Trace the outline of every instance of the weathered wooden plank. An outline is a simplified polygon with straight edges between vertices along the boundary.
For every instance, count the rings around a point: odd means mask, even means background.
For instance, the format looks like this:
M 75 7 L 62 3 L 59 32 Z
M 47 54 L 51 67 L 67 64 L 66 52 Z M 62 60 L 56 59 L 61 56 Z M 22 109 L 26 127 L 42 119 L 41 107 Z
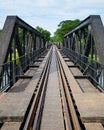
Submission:
M 21 123 L 22 122 L 5 122 L 2 127 L 1 130 L 19 130 Z
M 86 92 L 92 93 L 93 92 L 97 93 L 95 92 L 99 92 L 99 90 L 93 86 L 91 82 L 87 79 L 76 79 L 78 83 L 83 91 L 83 92 L 87 93 Z
M 104 128 L 101 123 L 84 123 L 86 130 L 104 130 Z
M 104 93 L 100 93 L 100 92 L 98 93 L 94 92 L 92 93 L 88 93 L 76 94 L 74 97 L 78 110 L 80 114 L 80 117 L 83 122 L 102 122 L 104 119 Z
M 33 95 L 35 89 L 37 85 L 39 80 L 44 67 L 50 52 L 49 50 L 49 52 L 46 56 L 43 61 L 40 65 L 40 66 L 37 70 L 35 74 L 34 74 L 32 79 L 20 79 L 6 95 L 1 98 L 0 99 L 0 119 L 2 122 L 15 121 L 22 121 L 29 105 L 31 99 Z

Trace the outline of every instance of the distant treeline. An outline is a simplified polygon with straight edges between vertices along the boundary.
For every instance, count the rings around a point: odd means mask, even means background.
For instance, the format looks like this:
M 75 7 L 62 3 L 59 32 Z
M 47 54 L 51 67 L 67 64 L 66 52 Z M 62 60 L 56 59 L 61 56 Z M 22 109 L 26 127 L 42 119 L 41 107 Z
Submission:
M 51 37 L 51 35 L 50 31 L 47 30 L 39 26 L 36 27 L 36 28 L 39 32 L 43 34 L 46 41 L 47 42 L 51 41 L 52 42 L 63 42 L 63 39 L 64 35 L 70 31 L 77 25 L 81 22 L 79 19 L 75 19 L 77 20 L 65 20 L 60 22 L 57 29 L 54 33 L 54 36 Z M 1 28 L 0 30 L 0 34 L 2 32 Z

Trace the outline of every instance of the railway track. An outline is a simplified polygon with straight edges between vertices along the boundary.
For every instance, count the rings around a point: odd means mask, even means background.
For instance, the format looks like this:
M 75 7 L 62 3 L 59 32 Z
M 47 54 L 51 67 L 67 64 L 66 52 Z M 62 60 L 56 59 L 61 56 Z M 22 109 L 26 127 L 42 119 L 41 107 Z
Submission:
M 103 130 L 104 119 L 103 112 L 103 93 L 101 93 L 91 84 L 89 80 L 85 78 L 79 70 L 77 66 L 72 63 L 65 55 L 60 53 L 57 47 L 54 44 L 49 50 L 47 54 L 42 61 L 42 56 L 37 60 L 37 64 L 35 63 L 30 66 L 30 70 L 26 72 L 26 74 L 20 77 L 20 80 L 15 84 L 11 90 L 5 93 L 0 96 L 1 105 L 0 103 L 0 122 L 1 120 L 0 126 L 1 130 L 58 130 L 90 130 L 94 129 L 99 130 Z M 93 106 L 93 101 L 96 106 Z M 101 99 L 102 103 L 98 101 Z M 95 112 L 92 112 L 94 108 Z M 33 71 L 36 69 L 36 72 Z M 8 102 L 8 98 L 10 102 Z
M 61 62 L 62 62 L 60 58 L 61 54 L 59 57 L 59 53 L 56 47 L 57 62 L 57 65 L 59 74 L 59 78 L 61 83 L 60 92 L 62 100 L 63 115 L 65 127 L 66 130 L 79 130 L 83 129 L 83 130 L 85 129 L 80 119 L 77 109 L 75 102 L 73 98 L 72 92 L 69 85 L 66 74 L 65 73 L 63 66 Z
M 54 45 L 50 53 L 50 54 L 46 63 L 43 71 L 35 91 L 34 91 L 34 95 L 31 102 L 31 105 L 27 113 L 26 113 L 26 117 L 24 118 L 25 120 L 23 122 L 21 126 L 21 130 L 38 130 L 41 129 L 41 130 L 48 130 L 49 128 L 51 126 L 51 129 L 60 129 L 61 128 L 62 130 L 81 130 L 83 128 L 84 129 L 83 125 L 82 124 L 78 114 L 77 108 L 76 109 L 75 103 L 60 59 L 59 53 L 57 49 Z M 57 98 L 60 98 L 58 99 L 60 108 L 59 109 L 55 115 L 53 114 L 53 116 L 50 116 L 50 114 L 49 114 L 51 112 L 53 113 L 55 112 L 55 109 L 58 109 L 57 107 L 54 108 L 54 105 L 50 106 L 53 107 L 53 108 L 47 108 L 47 100 L 49 102 L 52 101 L 53 98 L 47 95 L 48 91 L 52 91 L 52 89 L 55 89 L 51 87 L 56 86 L 57 89 L 55 88 L 56 90 L 55 91 L 57 91 L 58 97 Z M 60 119 L 57 119 L 57 117 L 54 116 L 58 116 L 57 113 L 60 114 Z M 54 124 L 55 126 L 51 125 L 55 121 L 56 122 L 59 123 L 59 124 Z M 59 125 L 61 121 L 61 127 Z M 54 109 L 53 111 L 52 110 L 50 111 L 50 109 Z M 52 83 L 52 85 L 50 86 L 50 83 Z M 53 101 L 53 105 L 55 101 Z M 59 120 L 60 122 L 56 121 Z M 49 101 L 49 98 L 50 98 L 50 101 Z M 50 119 L 50 118 L 53 118 L 53 119 Z M 48 124 L 48 123 L 51 123 L 51 124 Z M 52 73 L 54 74 L 52 75 Z M 54 73 L 56 73 L 55 75 Z M 53 76 L 51 77 L 51 75 Z M 50 107 L 49 105 L 48 107 Z M 44 113 L 46 113 L 45 115 Z M 49 116 L 47 116 L 48 114 Z M 53 122 L 52 120 L 54 120 Z M 54 94 L 53 95 L 54 96 Z
M 40 127 L 40 123 L 43 109 L 44 105 L 45 95 L 47 86 L 47 82 L 48 78 L 50 65 L 51 61 L 52 54 L 52 50 L 50 50 L 50 53 L 45 65 L 39 80 L 35 90 L 34 91 L 33 98 L 32 96 L 31 103 L 26 114 L 26 116 L 22 124 L 20 129 L 23 130 L 33 130 L 31 129 L 38 130 Z

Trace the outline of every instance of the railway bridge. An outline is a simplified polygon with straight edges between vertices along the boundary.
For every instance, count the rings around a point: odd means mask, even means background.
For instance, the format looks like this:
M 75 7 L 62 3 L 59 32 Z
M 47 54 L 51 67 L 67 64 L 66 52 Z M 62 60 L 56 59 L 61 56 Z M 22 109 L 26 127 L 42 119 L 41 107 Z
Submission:
M 3 130 L 95 130 L 104 130 L 104 28 L 101 19 L 99 15 L 91 15 L 84 20 L 72 30 L 64 36 L 64 43 L 46 43 L 44 36 L 17 16 L 8 16 L 5 22 L 2 32 L 0 36 L 0 129 Z

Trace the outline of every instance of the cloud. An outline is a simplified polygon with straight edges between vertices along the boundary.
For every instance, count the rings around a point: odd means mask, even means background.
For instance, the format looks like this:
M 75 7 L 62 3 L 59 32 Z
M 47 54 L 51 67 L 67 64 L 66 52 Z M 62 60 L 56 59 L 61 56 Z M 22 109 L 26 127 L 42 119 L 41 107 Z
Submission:
M 37 6 L 35 7 L 50 7 L 55 6 L 56 0 L 35 0 L 35 3 L 33 3 Z
M 7 15 L 17 15 L 34 27 L 39 26 L 40 26 L 48 30 L 52 33 L 56 31 L 57 27 L 58 24 L 62 21 L 68 19 L 80 19 L 82 20 L 92 14 L 96 15 L 101 15 L 102 20 L 104 20 L 104 0 L 93 0 L 95 1 L 89 0 L 86 1 L 82 0 L 11 0 L 3 1 L 5 0 L 0 0 L 0 28 L 2 27 L 5 19 Z

